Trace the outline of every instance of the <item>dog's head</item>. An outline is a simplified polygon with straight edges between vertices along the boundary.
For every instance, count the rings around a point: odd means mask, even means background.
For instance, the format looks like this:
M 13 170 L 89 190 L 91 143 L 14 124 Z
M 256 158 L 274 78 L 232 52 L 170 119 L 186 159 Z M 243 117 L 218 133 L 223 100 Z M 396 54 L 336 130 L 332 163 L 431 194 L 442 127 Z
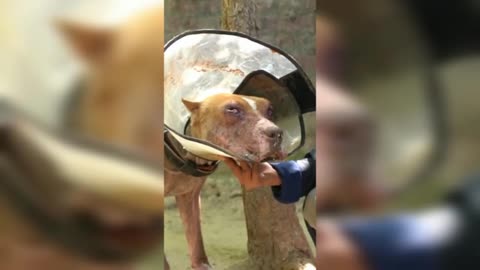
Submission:
M 79 97 L 81 97 L 73 111 L 74 128 L 97 139 L 122 146 L 153 157 L 163 165 L 163 48 L 164 44 L 163 25 L 163 6 L 132 17 L 124 24 L 113 27 L 103 27 L 62 20 L 57 22 L 57 26 L 74 52 L 86 65 L 85 88 Z M 75 208 L 81 208 L 82 216 L 101 230 L 102 236 L 109 239 L 104 239 L 120 253 L 129 254 L 143 252 L 152 248 L 160 236 L 157 228 L 141 225 L 150 218 L 147 214 L 140 217 L 128 209 L 115 205 L 109 205 L 101 195 L 98 199 L 81 198 L 81 207 L 76 207 L 79 202 L 75 201 Z
M 274 109 L 268 100 L 259 97 L 245 96 L 233 94 L 218 94 L 209 97 L 200 102 L 195 102 L 186 100 L 182 100 L 186 107 L 191 112 L 190 135 L 197 138 L 205 140 L 226 149 L 239 156 L 255 161 L 261 161 L 271 159 L 283 159 L 285 155 L 282 150 L 282 141 L 283 131 L 276 125 L 273 122 Z
M 112 27 L 103 27 L 62 20 L 57 22 L 57 26 L 74 52 L 86 65 L 86 88 L 81 97 L 80 103 L 74 114 L 74 121 L 79 129 L 93 136 L 111 142 L 134 147 L 154 155 L 160 159 L 163 157 L 163 70 L 164 66 L 163 59 L 164 44 L 163 25 L 163 7 L 146 11 L 127 20 L 125 24 Z

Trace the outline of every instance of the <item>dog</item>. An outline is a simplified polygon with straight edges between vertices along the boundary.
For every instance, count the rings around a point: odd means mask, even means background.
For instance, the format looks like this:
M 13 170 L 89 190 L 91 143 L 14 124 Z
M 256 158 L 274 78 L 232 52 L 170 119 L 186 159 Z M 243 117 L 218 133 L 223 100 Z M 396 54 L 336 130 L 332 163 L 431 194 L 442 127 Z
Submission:
M 162 162 L 164 153 L 163 116 L 163 11 L 159 9 L 149 11 L 133 18 L 124 25 L 116 29 L 102 28 L 63 21 L 57 25 L 73 49 L 87 64 L 87 72 L 82 93 L 72 110 L 70 124 L 72 128 L 90 136 L 140 152 Z M 201 102 L 183 100 L 185 105 L 192 113 L 190 135 L 216 144 L 236 154 L 256 161 L 281 156 L 280 151 L 282 132 L 271 120 L 273 111 L 267 99 L 226 94 L 213 96 Z M 211 269 L 204 249 L 200 226 L 199 194 L 206 177 L 194 177 L 179 171 L 168 160 L 165 164 L 165 195 L 175 196 L 184 225 L 193 269 Z M 191 156 L 193 162 L 200 163 L 204 161 Z M 168 269 L 168 264 L 165 260 L 165 268 Z M 206 168 L 212 165 L 204 164 Z
M 133 150 L 142 152 L 163 163 L 163 48 L 164 44 L 163 29 L 163 8 L 156 8 L 144 12 L 131 18 L 123 25 L 115 27 L 102 27 L 80 24 L 76 22 L 62 20 L 57 22 L 57 26 L 74 51 L 83 61 L 87 67 L 82 89 L 79 95 L 79 99 L 71 109 L 69 125 L 80 132 Z
M 104 144 L 70 135 L 62 130 L 49 129 L 38 124 L 6 104 L 0 104 L 0 138 L 0 173 L 1 185 L 0 216 L 3 221 L 0 234 L 0 258 L 2 258 L 2 270 L 16 270 L 40 268 L 53 270 L 70 269 L 130 269 L 130 262 L 153 249 L 162 241 L 163 220 L 163 171 L 141 157 L 109 147 Z
M 204 140 L 226 149 L 238 156 L 243 157 L 255 162 L 271 159 L 279 159 L 285 156 L 281 147 L 283 132 L 278 126 L 273 123 L 273 109 L 269 101 L 263 98 L 230 94 L 215 94 L 200 102 L 185 100 L 181 100 L 191 114 L 189 132 L 190 136 Z M 192 268 L 197 270 L 212 269 L 210 265 L 204 248 L 200 223 L 200 191 L 207 177 L 195 177 L 184 173 L 167 161 L 165 165 L 165 196 L 175 196 L 182 220 L 185 227 L 191 261 Z M 209 166 L 205 161 L 193 156 L 187 157 L 200 166 Z
M 128 19 L 124 24 L 113 26 L 103 26 L 93 25 L 62 19 L 56 20 L 56 25 L 66 44 L 85 66 L 85 73 L 81 83 L 82 87 L 66 108 L 65 127 L 86 136 L 108 143 L 149 158 L 159 165 L 163 164 L 164 147 L 163 140 L 163 64 L 164 30 L 163 5 L 143 12 Z M 104 204 L 86 201 L 87 208 L 101 209 Z M 130 268 L 128 262 L 112 269 Z M 157 233 L 150 238 L 163 237 Z

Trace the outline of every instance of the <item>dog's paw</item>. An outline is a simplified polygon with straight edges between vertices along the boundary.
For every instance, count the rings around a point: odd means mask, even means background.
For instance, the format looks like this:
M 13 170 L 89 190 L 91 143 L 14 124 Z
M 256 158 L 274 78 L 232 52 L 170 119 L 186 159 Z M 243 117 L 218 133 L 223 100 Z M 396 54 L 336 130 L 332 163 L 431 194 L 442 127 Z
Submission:
M 195 267 L 192 269 L 194 270 L 213 270 L 215 269 L 211 266 L 207 264 L 204 263 L 200 265 L 201 266 Z

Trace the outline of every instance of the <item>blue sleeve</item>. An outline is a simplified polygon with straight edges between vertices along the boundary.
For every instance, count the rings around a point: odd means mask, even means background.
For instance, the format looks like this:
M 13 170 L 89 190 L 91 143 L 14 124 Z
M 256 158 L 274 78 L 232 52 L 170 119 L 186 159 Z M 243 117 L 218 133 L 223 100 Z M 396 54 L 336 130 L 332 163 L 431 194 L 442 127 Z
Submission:
M 340 225 L 342 229 L 358 248 L 365 258 L 369 269 L 374 270 L 439 270 L 439 248 L 430 240 L 422 227 L 418 225 L 414 217 L 408 216 L 392 216 L 385 218 L 377 219 L 351 220 Z
M 297 202 L 300 198 L 304 196 L 315 187 L 315 164 L 314 151 L 312 151 L 303 159 L 296 161 L 288 161 L 275 163 L 271 163 L 272 167 L 276 170 L 280 177 L 281 181 L 281 185 L 272 187 L 273 196 L 280 202 L 285 203 L 292 203 Z

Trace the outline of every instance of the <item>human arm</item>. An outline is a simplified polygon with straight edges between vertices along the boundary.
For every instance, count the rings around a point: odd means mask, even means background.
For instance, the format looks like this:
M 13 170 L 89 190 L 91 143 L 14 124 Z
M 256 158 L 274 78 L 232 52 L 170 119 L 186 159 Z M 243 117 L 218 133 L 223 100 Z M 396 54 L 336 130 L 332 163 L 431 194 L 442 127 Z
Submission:
M 314 150 L 309 154 L 303 159 L 294 161 L 287 161 L 271 163 L 264 162 L 262 163 L 249 163 L 245 161 L 235 161 L 231 159 L 226 159 L 225 163 L 232 171 L 241 184 L 248 190 L 266 186 L 271 186 L 274 197 L 282 203 L 290 203 L 298 201 L 300 197 L 304 196 L 315 187 L 315 169 Z

